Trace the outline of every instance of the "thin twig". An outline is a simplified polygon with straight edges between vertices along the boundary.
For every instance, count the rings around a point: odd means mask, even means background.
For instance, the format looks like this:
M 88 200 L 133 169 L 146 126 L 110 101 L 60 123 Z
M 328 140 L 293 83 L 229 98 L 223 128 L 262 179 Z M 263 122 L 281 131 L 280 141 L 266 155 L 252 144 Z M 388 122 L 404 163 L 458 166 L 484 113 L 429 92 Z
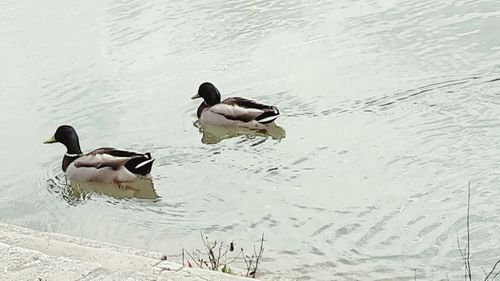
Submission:
M 254 275 L 253 275 L 255 279 L 255 274 L 258 268 L 258 266 L 260 259 L 262 256 L 264 250 L 263 246 L 264 242 L 264 234 L 263 232 L 261 239 L 260 247 L 258 255 L 256 255 L 255 268 Z M 254 251 L 255 253 L 255 250 Z
M 221 251 L 223 246 L 223 242 L 221 240 L 220 247 L 218 249 L 217 263 L 218 267 L 220 265 Z
M 242 247 L 241 249 L 241 253 L 243 257 L 243 259 L 245 263 L 247 271 L 245 276 L 249 276 L 249 275 L 251 268 L 251 264 L 252 264 L 251 260 L 247 260 L 247 254 L 246 256 Z
M 184 248 L 182 248 L 182 266 L 186 265 L 185 264 L 184 260 L 185 262 L 185 256 L 184 252 L 185 252 Z
M 194 256 L 190 252 L 186 251 L 187 255 L 190 257 L 193 262 L 199 264 L 200 268 L 202 268 L 202 260 L 201 262 L 198 256 L 198 259 L 195 259 Z M 188 264 L 189 266 L 189 262 L 188 260 Z
M 483 280 L 487 281 L 489 277 L 495 270 L 498 264 L 500 264 L 500 260 L 498 260 L 494 265 L 490 272 L 487 274 L 485 279 Z M 498 274 L 498 273 L 493 277 L 494 280 L 495 278 Z M 500 271 L 499 272 L 500 274 Z
M 218 260 L 219 259 L 215 257 L 214 251 L 217 247 L 218 242 L 217 240 L 212 243 L 214 244 L 212 244 L 206 240 L 208 240 L 208 238 L 203 236 L 202 230 L 200 230 L 200 234 L 203 242 L 206 249 L 206 253 L 208 257 L 210 264 L 210 269 L 216 271 L 218 270 L 219 265 Z M 218 246 L 222 248 L 222 245 Z
M 458 235 L 457 236 L 457 246 L 459 251 L 462 258 L 462 260 L 464 264 L 464 280 L 467 280 L 467 273 L 468 267 L 467 263 L 466 258 L 461 248 Z
M 500 271 L 499 271 L 493 276 L 493 280 L 497 279 L 496 278 L 500 273 Z
M 230 247 L 226 247 L 225 252 L 224 250 L 224 254 L 223 252 L 221 256 L 220 251 L 219 253 L 220 257 L 224 257 L 224 262 L 222 262 L 226 265 L 228 264 L 227 261 L 227 255 L 230 250 Z
M 239 252 L 238 255 L 228 262 L 226 263 L 225 261 L 225 264 L 230 264 L 237 260 L 241 254 L 241 252 Z
M 472 276 L 471 272 L 470 261 L 470 180 L 468 183 L 468 192 L 467 211 L 467 247 L 466 245 L 467 251 L 467 260 L 468 276 L 470 281 L 472 281 L 471 275 Z
M 470 263 L 470 192 L 471 194 L 470 181 L 468 184 L 467 208 L 467 216 L 466 220 L 467 232 L 467 243 L 463 251 L 462 251 L 459 240 L 458 235 L 457 236 L 457 245 L 463 261 L 464 262 L 465 274 L 464 278 L 466 280 L 472 281 L 472 275 Z M 496 272 L 496 274 L 492 276 L 492 274 L 495 273 L 496 268 L 500 263 L 500 258 L 493 266 L 489 273 L 486 273 L 485 268 L 481 267 L 485 277 L 484 281 L 490 280 L 491 275 L 494 281 L 495 279 L 500 273 L 500 271 Z

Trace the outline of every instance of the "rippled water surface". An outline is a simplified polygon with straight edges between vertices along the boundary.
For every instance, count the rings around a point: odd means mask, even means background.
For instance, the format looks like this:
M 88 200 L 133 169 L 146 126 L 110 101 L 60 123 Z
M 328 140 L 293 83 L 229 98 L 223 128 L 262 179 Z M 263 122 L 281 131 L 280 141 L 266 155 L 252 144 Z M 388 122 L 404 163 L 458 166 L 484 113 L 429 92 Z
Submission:
M 500 1 L 446 1 L 414 0 L 324 1 L 141 1 L 137 0 L 79 1 L 25 1 L 3 0 L 0 11 L 0 129 L 2 133 L 0 185 L 0 221 L 40 229 L 160 251 L 180 262 L 181 248 L 201 248 L 200 229 L 213 238 L 236 241 L 238 247 L 250 248 L 264 232 L 266 237 L 261 279 L 338 280 L 415 280 L 455 280 L 464 276 L 456 239 L 465 237 L 467 182 L 471 182 L 471 233 L 472 265 L 477 278 L 500 256 L 500 36 Z M 41 145 L 62 124 L 71 124 L 77 129 L 84 152 L 104 145 L 150 152 L 157 158 L 152 173 L 155 188 L 141 198 L 68 188 L 59 166 L 65 149 L 60 145 Z M 194 126 L 198 104 L 189 99 L 203 81 L 213 81 L 225 97 L 233 95 L 249 97 L 278 106 L 282 114 L 277 123 L 283 132 L 273 136 L 236 134 L 224 139 L 211 136 Z

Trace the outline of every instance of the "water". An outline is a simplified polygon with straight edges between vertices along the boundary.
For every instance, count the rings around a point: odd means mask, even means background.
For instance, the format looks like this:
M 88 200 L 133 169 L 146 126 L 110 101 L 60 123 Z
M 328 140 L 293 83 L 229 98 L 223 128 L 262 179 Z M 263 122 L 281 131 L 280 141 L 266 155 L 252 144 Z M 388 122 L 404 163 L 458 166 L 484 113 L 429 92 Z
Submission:
M 410 280 L 417 279 L 440 280 L 463 278 L 462 264 L 456 243 L 457 236 L 465 239 L 467 182 L 471 181 L 471 241 L 473 274 L 482 277 L 481 267 L 489 268 L 500 255 L 500 185 L 498 165 L 500 130 L 500 2 L 496 1 L 315 1 L 165 1 L 3 1 L 0 5 L 0 75 L 0 129 L 2 133 L 0 185 L 0 221 L 9 223 L 164 252 L 178 262 L 182 248 L 201 248 L 200 229 L 211 238 L 234 242 L 249 250 L 264 232 L 266 239 L 261 278 L 267 280 Z M 150 152 L 157 158 L 153 171 L 154 196 L 142 198 L 67 190 L 60 165 L 64 150 L 61 145 L 41 145 L 62 124 L 72 124 L 78 131 L 84 152 L 104 145 Z M 245 135 L 224 139 L 207 137 L 193 125 L 198 104 L 189 99 L 203 81 L 215 82 L 224 97 L 235 95 L 254 98 L 277 106 L 282 113 L 277 123 L 285 131 L 274 137 Z

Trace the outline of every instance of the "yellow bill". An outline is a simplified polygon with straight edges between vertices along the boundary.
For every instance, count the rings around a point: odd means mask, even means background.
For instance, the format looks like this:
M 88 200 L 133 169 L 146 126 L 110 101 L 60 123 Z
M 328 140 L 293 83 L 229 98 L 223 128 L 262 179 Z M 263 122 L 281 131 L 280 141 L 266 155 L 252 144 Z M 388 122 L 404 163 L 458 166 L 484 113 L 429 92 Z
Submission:
M 45 141 L 44 144 L 56 143 L 57 142 L 54 136 L 52 136 L 52 137 Z

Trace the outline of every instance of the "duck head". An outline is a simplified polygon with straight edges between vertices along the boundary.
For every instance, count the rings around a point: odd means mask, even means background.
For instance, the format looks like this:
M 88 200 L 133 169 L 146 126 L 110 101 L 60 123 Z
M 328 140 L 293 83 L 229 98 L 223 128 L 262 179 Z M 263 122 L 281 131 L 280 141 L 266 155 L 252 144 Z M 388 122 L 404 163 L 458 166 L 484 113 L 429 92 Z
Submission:
M 80 154 L 82 153 L 80 148 L 78 136 L 74 128 L 68 125 L 61 125 L 56 131 L 53 137 L 44 142 L 45 144 L 54 143 L 61 143 L 66 146 L 68 154 Z
M 198 92 L 194 97 L 193 95 L 192 99 L 203 98 L 206 104 L 210 106 L 220 103 L 221 99 L 221 98 L 220 94 L 218 90 L 212 83 L 206 82 L 202 83 L 199 87 Z

